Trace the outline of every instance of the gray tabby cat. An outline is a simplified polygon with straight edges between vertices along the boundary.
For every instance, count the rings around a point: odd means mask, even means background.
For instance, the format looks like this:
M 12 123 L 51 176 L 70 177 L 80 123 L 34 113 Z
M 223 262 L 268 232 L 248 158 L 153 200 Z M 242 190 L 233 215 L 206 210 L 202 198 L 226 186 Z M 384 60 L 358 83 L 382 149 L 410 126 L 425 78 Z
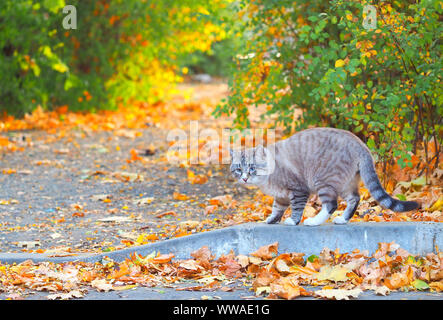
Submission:
M 265 193 L 274 197 L 272 213 L 265 222 L 272 224 L 279 222 L 288 206 L 291 206 L 292 216 L 284 221 L 286 225 L 296 225 L 300 223 L 306 203 L 310 195 L 317 193 L 322 203 L 322 210 L 315 216 L 305 220 L 304 224 L 310 226 L 319 225 L 326 221 L 337 208 L 337 201 L 338 195 L 347 202 L 347 206 L 343 214 L 334 219 L 334 224 L 346 224 L 354 215 L 360 200 L 358 187 L 360 176 L 372 195 L 381 206 L 394 211 L 401 212 L 413 210 L 419 207 L 418 203 L 413 201 L 402 201 L 392 198 L 382 187 L 375 171 L 373 159 L 367 146 L 357 137 L 349 131 L 330 128 L 315 128 L 302 131 L 286 139 L 267 147 L 259 146 L 254 148 L 239 150 L 231 150 L 232 163 L 230 168 L 233 175 L 238 179 L 240 183 L 256 185 Z

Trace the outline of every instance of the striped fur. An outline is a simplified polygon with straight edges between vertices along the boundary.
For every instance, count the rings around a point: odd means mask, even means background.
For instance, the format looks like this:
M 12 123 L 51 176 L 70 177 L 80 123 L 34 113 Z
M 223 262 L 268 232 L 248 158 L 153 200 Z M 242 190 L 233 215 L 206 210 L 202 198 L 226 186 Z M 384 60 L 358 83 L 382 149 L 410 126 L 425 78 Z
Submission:
M 379 204 L 385 208 L 398 212 L 402 212 L 414 210 L 419 207 L 419 203 L 412 201 L 401 201 L 391 197 L 384 189 L 381 184 L 376 173 L 374 166 L 373 160 L 369 153 L 366 155 L 362 156 L 359 167 L 360 169 L 360 174 L 364 183 L 370 192 L 372 196 L 376 199 Z
M 347 201 L 347 207 L 342 216 L 336 218 L 333 223 L 342 224 L 347 223 L 356 211 L 360 199 L 358 187 L 360 176 L 374 198 L 384 207 L 398 212 L 414 210 L 418 208 L 418 203 L 411 201 L 403 201 L 397 200 L 388 195 L 381 185 L 376 173 L 373 160 L 368 147 L 357 137 L 348 131 L 330 128 L 315 128 L 302 131 L 267 148 L 260 146 L 251 149 L 231 151 L 232 158 L 231 171 L 240 183 L 256 185 L 265 193 L 272 195 L 275 199 L 272 213 L 266 222 L 271 223 L 279 222 L 286 208 L 291 205 L 292 216 L 284 222 L 290 225 L 295 225 L 300 222 L 307 199 L 312 194 L 317 194 L 322 202 L 322 210 L 317 216 L 305 220 L 305 225 L 317 225 L 323 223 L 336 210 L 338 196 Z

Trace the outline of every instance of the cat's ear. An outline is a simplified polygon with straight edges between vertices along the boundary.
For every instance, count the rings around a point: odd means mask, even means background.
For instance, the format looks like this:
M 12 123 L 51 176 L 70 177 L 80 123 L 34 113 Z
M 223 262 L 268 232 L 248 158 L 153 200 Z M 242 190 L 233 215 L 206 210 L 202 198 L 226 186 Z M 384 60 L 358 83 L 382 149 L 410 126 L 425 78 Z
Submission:
M 231 164 L 233 162 L 234 158 L 234 150 L 230 148 L 229 149 L 230 158 Z
M 270 174 L 274 171 L 275 167 L 275 159 L 274 155 L 275 149 L 272 144 L 271 147 L 265 147 L 262 145 L 258 145 L 256 148 L 256 153 L 255 155 L 257 163 L 264 163 L 264 167 L 266 168 L 266 174 Z
M 255 151 L 255 155 L 263 159 L 265 159 L 267 156 L 268 152 L 267 148 L 260 144 L 261 145 L 256 146 Z

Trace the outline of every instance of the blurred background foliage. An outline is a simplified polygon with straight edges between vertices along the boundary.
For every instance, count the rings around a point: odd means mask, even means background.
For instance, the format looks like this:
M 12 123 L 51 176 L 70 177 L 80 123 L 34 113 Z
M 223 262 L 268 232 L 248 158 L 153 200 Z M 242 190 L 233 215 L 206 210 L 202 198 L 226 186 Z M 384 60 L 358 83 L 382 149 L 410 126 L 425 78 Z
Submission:
M 294 0 L 105 0 L 93 1 L 73 0 L 68 3 L 77 7 L 77 30 L 66 30 L 62 27 L 64 0 L 1 0 L 0 5 L 0 110 L 14 116 L 22 116 L 38 107 L 45 109 L 68 108 L 75 111 L 95 111 L 101 109 L 114 109 L 140 100 L 151 104 L 166 99 L 173 85 L 189 75 L 204 73 L 228 79 L 230 96 L 215 109 L 214 115 L 235 115 L 235 124 L 240 127 L 250 126 L 250 108 L 261 107 L 263 120 L 273 120 L 276 126 L 283 126 L 288 134 L 310 126 L 331 126 L 350 130 L 362 138 L 384 163 L 395 157 L 401 167 L 422 165 L 413 156 L 419 148 L 425 152 L 424 169 L 438 164 L 443 134 L 442 55 L 442 2 L 438 0 L 377 1 L 357 0 Z M 369 4 L 374 5 L 377 11 L 376 29 L 368 30 L 363 27 L 364 7 Z
M 225 46 L 216 46 L 212 49 L 211 45 L 225 40 L 230 22 L 226 18 L 229 1 L 219 0 L 212 1 L 200 0 L 109 0 L 89 1 L 73 0 L 68 2 L 77 8 L 77 29 L 65 30 L 62 25 L 63 18 L 67 15 L 62 12 L 66 0 L 1 0 L 0 5 L 0 80 L 0 109 L 12 115 L 21 116 L 39 106 L 46 110 L 65 105 L 71 110 L 85 110 L 112 109 L 133 99 L 153 103 L 164 98 L 171 84 L 181 80 L 182 70 L 186 70 L 186 64 L 197 64 L 204 60 L 208 68 L 212 68 L 212 56 L 217 55 L 223 56 L 223 62 L 218 58 L 219 65 L 227 62 Z

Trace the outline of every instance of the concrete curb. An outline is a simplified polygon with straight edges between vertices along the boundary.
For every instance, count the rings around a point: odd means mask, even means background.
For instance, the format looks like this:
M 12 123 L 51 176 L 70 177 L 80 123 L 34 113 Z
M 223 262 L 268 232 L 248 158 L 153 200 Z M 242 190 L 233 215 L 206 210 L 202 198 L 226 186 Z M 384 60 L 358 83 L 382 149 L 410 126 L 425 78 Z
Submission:
M 279 243 L 279 252 L 302 252 L 307 256 L 320 253 L 323 248 L 327 247 L 332 250 L 339 248 L 341 252 L 349 252 L 355 249 L 367 250 L 371 253 L 378 249 L 378 242 L 390 242 L 394 241 L 410 253 L 423 255 L 432 252 L 436 252 L 437 246 L 443 249 L 443 223 L 425 222 L 392 222 L 388 223 L 353 223 L 346 225 L 325 224 L 317 227 L 299 226 L 269 225 L 262 223 L 248 223 L 192 235 L 129 248 L 106 253 L 81 255 L 64 257 L 50 257 L 44 254 L 10 253 L 0 253 L 0 263 L 19 263 L 29 259 L 35 262 L 49 261 L 59 263 L 73 261 L 95 262 L 107 257 L 117 261 L 122 261 L 134 252 L 144 256 L 157 250 L 163 253 L 174 253 L 176 259 L 190 259 L 190 253 L 206 245 L 217 257 L 232 250 L 237 254 L 249 254 L 262 246 L 277 242 Z

